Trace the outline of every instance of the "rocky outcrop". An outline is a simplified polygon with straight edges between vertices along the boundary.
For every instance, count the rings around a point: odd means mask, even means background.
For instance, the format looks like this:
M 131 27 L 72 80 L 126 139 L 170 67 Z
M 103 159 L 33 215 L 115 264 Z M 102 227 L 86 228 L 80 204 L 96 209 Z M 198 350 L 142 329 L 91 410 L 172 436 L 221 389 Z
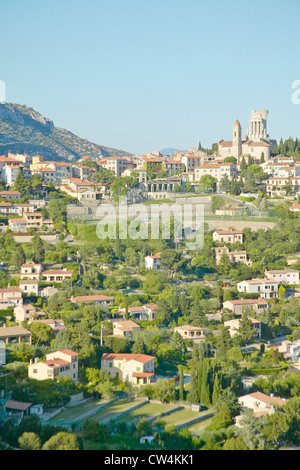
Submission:
M 65 129 L 55 127 L 53 121 L 43 116 L 32 108 L 22 105 L 7 103 L 0 105 L 0 155 L 7 155 L 9 151 L 13 153 L 25 153 L 32 156 L 38 154 L 43 156 L 49 160 L 64 160 L 75 161 L 83 157 L 88 156 L 94 159 L 104 158 L 110 156 L 123 157 L 131 154 L 124 151 L 101 146 L 90 142 L 75 135 Z

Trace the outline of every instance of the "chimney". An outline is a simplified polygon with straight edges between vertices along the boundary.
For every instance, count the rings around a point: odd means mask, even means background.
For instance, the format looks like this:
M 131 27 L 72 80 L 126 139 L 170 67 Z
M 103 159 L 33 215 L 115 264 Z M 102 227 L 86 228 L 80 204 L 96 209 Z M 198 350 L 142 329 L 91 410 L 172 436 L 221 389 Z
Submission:
M 37 357 L 34 359 L 36 365 L 37 361 L 38 363 L 39 358 Z
M 33 359 L 31 357 L 30 361 L 30 365 L 34 364 L 33 363 Z

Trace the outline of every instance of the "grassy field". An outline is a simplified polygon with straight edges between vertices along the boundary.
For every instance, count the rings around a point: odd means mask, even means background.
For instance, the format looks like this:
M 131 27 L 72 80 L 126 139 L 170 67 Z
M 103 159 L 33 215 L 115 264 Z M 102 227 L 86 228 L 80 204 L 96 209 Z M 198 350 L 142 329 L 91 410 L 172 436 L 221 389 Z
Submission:
M 159 404 L 149 403 L 133 411 L 124 417 L 124 419 L 120 418 L 120 422 L 121 421 L 125 420 L 127 424 L 135 422 L 134 423 L 138 422 L 141 418 L 149 418 L 152 416 L 162 413 L 171 409 L 174 408 L 174 405 L 167 405 Z
M 195 418 L 199 416 L 199 412 L 193 411 L 189 409 L 183 409 L 161 418 L 164 422 L 166 426 L 173 425 L 175 426 L 180 424 L 186 421 L 188 421 Z
M 48 421 L 50 422 L 48 423 L 55 424 L 59 421 L 63 420 L 66 421 L 71 420 L 80 416 L 84 413 L 91 410 L 96 407 L 107 402 L 104 400 L 99 400 L 101 399 L 97 400 L 92 400 L 83 404 L 70 408 L 64 410 L 52 419 Z
M 206 429 L 206 427 L 210 425 L 211 423 L 211 418 L 208 419 L 203 421 L 202 421 L 191 426 L 187 428 L 191 433 L 192 435 L 197 436 Z
M 119 413 L 134 405 L 138 403 L 138 401 L 134 401 L 129 399 L 120 399 L 104 409 L 100 411 L 90 418 L 94 421 L 96 421 L 100 423 L 104 423 L 107 422 L 114 417 Z
M 180 425 L 193 419 L 207 415 L 212 412 L 210 411 L 212 410 L 206 410 L 201 412 L 193 411 L 190 409 L 187 408 L 180 410 L 169 415 L 165 417 L 162 417 L 162 419 L 165 423 L 165 426 L 173 425 L 174 426 Z

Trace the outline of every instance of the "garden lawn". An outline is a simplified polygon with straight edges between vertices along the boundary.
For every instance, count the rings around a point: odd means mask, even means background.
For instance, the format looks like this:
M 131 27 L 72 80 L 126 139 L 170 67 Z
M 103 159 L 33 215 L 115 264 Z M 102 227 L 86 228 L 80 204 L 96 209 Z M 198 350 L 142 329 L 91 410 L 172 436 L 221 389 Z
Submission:
M 207 410 L 200 412 L 190 410 L 192 409 L 185 408 L 181 410 L 180 410 L 162 418 L 162 419 L 165 423 L 165 427 L 171 425 L 176 426 L 184 423 L 196 418 L 199 418 L 206 415 L 207 414 L 211 413 L 212 410 Z
M 98 400 L 95 399 L 74 407 L 68 408 L 64 410 L 52 419 L 49 420 L 49 423 L 54 424 L 57 422 L 62 420 L 67 421 L 71 420 L 80 416 L 88 411 L 89 411 L 98 406 L 105 403 L 108 400 L 102 400 L 98 399 Z
M 167 405 L 151 403 L 147 403 L 147 404 L 131 412 L 124 417 L 124 422 L 125 420 L 127 424 L 130 423 L 138 422 L 141 418 L 146 418 L 146 419 L 156 415 L 160 414 L 173 408 L 174 408 L 174 405 Z M 123 421 L 122 417 L 117 421 Z
M 186 428 L 191 432 L 191 433 L 193 436 L 197 436 L 206 429 L 206 427 L 210 425 L 212 420 L 210 417 L 209 419 L 205 420 L 204 420 L 189 427 Z
M 129 408 L 135 404 L 136 404 L 140 401 L 138 401 L 127 399 L 120 399 L 109 406 L 100 411 L 91 417 L 92 420 L 100 423 L 104 423 L 107 422 L 114 417 L 119 413 L 126 410 L 128 408 Z

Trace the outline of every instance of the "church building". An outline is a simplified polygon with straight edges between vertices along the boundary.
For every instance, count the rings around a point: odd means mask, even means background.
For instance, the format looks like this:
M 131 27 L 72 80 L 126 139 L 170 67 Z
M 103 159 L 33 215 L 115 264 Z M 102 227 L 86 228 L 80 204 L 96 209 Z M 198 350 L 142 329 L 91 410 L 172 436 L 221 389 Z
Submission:
M 271 142 L 269 137 L 267 134 L 267 122 L 268 110 L 263 110 L 261 111 L 252 111 L 246 136 L 242 140 L 242 129 L 239 121 L 237 119 L 233 127 L 233 136 L 231 141 L 220 140 L 218 143 L 218 154 L 223 158 L 234 156 L 240 163 L 243 156 L 244 156 L 247 162 L 247 157 L 251 156 L 255 161 L 260 161 L 262 154 L 265 162 L 271 158 Z

